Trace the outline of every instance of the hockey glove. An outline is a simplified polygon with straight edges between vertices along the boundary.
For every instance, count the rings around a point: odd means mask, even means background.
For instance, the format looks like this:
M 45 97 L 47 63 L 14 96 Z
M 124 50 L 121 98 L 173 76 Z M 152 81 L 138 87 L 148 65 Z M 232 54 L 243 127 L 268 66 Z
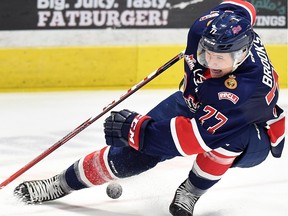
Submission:
M 104 130 L 106 142 L 107 146 L 108 145 L 119 147 L 130 146 L 137 150 L 141 150 L 143 146 L 144 138 L 144 132 L 146 127 L 148 123 L 152 119 L 148 116 L 142 116 L 135 112 L 130 111 L 125 109 L 118 112 L 112 111 L 110 116 L 105 120 L 104 126 Z

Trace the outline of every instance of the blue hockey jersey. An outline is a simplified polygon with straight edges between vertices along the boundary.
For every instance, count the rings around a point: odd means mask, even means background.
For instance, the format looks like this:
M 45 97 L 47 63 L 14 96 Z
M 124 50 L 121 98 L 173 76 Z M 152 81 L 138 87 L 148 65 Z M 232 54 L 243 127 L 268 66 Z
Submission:
M 183 97 L 193 116 L 191 119 L 183 116 L 177 116 L 171 119 L 152 123 L 149 126 L 145 135 L 145 144 L 147 148 L 152 145 L 160 147 L 159 140 L 166 144 L 175 146 L 179 154 L 183 156 L 208 152 L 224 146 L 227 151 L 227 156 L 240 154 L 243 150 L 242 146 L 233 145 L 233 139 L 250 125 L 254 124 L 266 128 L 271 141 L 271 152 L 276 157 L 280 157 L 284 145 L 285 123 L 284 111 L 276 104 L 279 96 L 278 75 L 271 63 L 268 57 L 264 46 L 259 36 L 255 33 L 256 36 L 249 55 L 243 63 L 232 73 L 220 78 L 210 78 L 210 74 L 209 70 L 198 63 L 196 58 L 197 54 L 197 49 L 201 34 L 209 22 L 227 10 L 230 10 L 247 18 L 253 26 L 256 19 L 256 12 L 254 8 L 250 3 L 239 0 L 230 0 L 222 3 L 209 11 L 197 20 L 193 24 L 189 31 L 187 45 L 184 58 L 184 70 L 185 68 Z M 150 138 L 148 137 L 157 137 L 157 139 Z

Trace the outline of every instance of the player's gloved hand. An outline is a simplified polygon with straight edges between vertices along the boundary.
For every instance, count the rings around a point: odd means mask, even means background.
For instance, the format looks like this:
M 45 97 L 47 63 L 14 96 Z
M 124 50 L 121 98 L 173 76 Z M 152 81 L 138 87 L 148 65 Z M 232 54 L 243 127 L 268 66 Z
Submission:
M 105 120 L 104 125 L 104 130 L 106 142 L 107 145 L 115 146 L 117 147 L 130 146 L 137 150 L 141 150 L 143 146 L 144 138 L 144 132 L 148 122 L 152 119 L 148 116 L 142 116 L 135 112 L 130 111 L 126 109 L 119 111 L 112 111 L 110 116 Z

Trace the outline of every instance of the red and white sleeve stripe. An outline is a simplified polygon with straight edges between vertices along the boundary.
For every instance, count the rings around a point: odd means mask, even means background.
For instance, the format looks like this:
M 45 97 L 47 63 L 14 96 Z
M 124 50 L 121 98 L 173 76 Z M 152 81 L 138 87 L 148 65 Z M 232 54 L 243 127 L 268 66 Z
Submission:
M 176 117 L 171 120 L 170 125 L 171 132 L 173 139 L 173 140 L 178 151 L 182 156 L 189 156 L 189 155 L 211 151 L 212 149 L 208 147 L 202 138 L 199 132 L 195 119 L 190 119 L 182 117 Z
M 250 3 L 246 1 L 242 0 L 224 0 L 224 2 L 220 4 L 227 4 L 225 3 L 233 4 L 239 6 L 243 8 L 249 13 L 250 17 L 251 24 L 253 27 L 256 21 L 256 10 L 254 6 Z

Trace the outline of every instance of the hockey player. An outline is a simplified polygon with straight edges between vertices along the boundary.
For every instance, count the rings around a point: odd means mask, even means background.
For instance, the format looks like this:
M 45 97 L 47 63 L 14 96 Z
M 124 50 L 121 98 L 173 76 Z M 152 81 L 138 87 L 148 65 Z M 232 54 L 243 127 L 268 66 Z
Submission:
M 104 129 L 107 146 L 84 157 L 76 162 L 59 174 L 49 179 L 26 181 L 17 186 L 14 191 L 15 195 L 28 204 L 41 203 L 60 198 L 74 191 L 102 184 L 115 179 L 137 175 L 152 168 L 162 161 L 178 156 L 197 155 L 192 168 L 187 177 L 177 189 L 169 209 L 170 213 L 175 216 L 192 216 L 195 204 L 200 197 L 210 188 L 219 181 L 229 168 L 236 167 L 253 167 L 264 161 L 270 152 L 275 157 L 280 157 L 284 146 L 285 120 L 283 110 L 276 104 L 279 95 L 278 76 L 269 59 L 260 38 L 252 29 L 256 16 L 255 8 L 249 2 L 238 0 L 232 0 L 223 2 L 196 20 L 190 29 L 185 54 L 184 68 L 183 91 L 177 91 L 161 102 L 144 116 L 127 110 L 112 113 L 105 121 Z

